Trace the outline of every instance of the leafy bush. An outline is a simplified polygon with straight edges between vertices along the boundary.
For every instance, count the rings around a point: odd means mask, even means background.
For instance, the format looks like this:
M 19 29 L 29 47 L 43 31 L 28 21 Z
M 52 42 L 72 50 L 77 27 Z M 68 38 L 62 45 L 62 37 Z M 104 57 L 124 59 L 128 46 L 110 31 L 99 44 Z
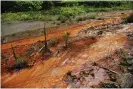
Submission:
M 60 22 L 63 23 L 68 19 L 68 18 L 62 15 L 61 14 L 58 18 L 58 20 L 62 21 Z
M 35 10 L 33 11 L 37 10 L 41 10 L 42 8 L 42 3 L 44 2 L 40 1 L 2 1 L 2 12 L 14 12 L 27 11 L 32 11 Z
M 71 7 L 62 7 L 60 10 L 61 14 L 64 15 L 64 16 L 69 18 L 70 16 L 74 16 L 85 12 L 84 6 L 80 6 L 76 7 L 78 6 L 75 6 Z
M 15 6 L 16 6 L 14 10 L 17 10 L 21 12 L 15 12 L 14 14 L 12 10 L 7 11 L 9 12 L 7 13 L 2 13 L 1 19 L 2 17 L 2 22 L 8 22 L 8 23 L 16 21 L 34 20 L 48 21 L 52 21 L 59 20 L 63 23 L 67 20 L 71 18 L 69 17 L 74 17 L 81 14 L 85 13 L 86 14 L 90 12 L 99 12 L 103 11 L 120 10 L 127 10 L 132 8 L 129 4 L 131 3 L 125 4 L 127 3 L 123 3 L 126 5 L 121 5 L 115 6 L 115 4 L 113 8 L 112 6 L 110 7 L 102 7 L 99 5 L 102 5 L 97 3 L 103 3 L 101 2 L 94 2 L 92 3 L 97 5 L 100 7 L 90 6 L 92 5 L 88 4 L 92 2 L 83 2 L 82 4 L 73 4 L 69 6 L 70 5 L 66 5 L 62 4 L 65 6 L 56 6 L 57 3 L 53 1 L 54 2 L 50 1 L 52 2 L 46 2 L 50 4 L 50 5 L 54 5 L 55 6 L 50 6 L 51 8 L 47 10 L 43 10 L 39 8 L 41 8 L 40 5 L 43 2 L 39 1 L 40 2 L 36 1 L 37 2 L 31 1 L 27 1 L 29 2 L 25 1 L 24 2 L 22 1 L 15 1 L 16 5 Z M 79 18 L 79 22 L 81 19 L 81 21 L 85 19 L 92 19 L 90 18 L 94 19 L 96 17 L 92 15 L 92 16 L 88 17 L 90 16 L 83 18 Z M 5 6 L 10 4 L 9 3 L 4 6 L 4 4 L 2 8 L 7 7 Z M 9 7 L 11 8 L 12 7 L 13 10 L 14 6 L 13 6 Z M 87 4 L 83 4 L 83 3 L 89 3 Z M 42 11 L 37 11 L 37 10 L 41 10 Z M 60 5 L 63 3 L 59 4 Z M 65 1 L 64 3 L 66 3 Z M 28 12 L 25 12 L 26 11 Z
M 50 10 L 52 8 L 57 8 L 55 11 L 54 9 L 54 14 L 59 12 L 57 12 L 58 8 L 58 7 L 62 7 L 64 8 L 68 7 L 71 8 L 75 7 L 75 9 L 75 11 L 84 11 L 84 9 L 80 10 L 78 9 L 80 8 L 76 8 L 78 6 L 87 6 L 95 8 L 114 8 L 115 10 L 115 7 L 119 7 L 116 9 L 128 9 L 133 7 L 132 5 L 132 1 L 124 1 L 126 2 L 118 1 L 93 1 L 90 2 L 86 1 L 66 1 L 68 2 L 64 1 L 42 1 L 38 0 L 40 1 L 2 1 L 2 12 L 13 12 L 17 11 L 15 12 L 24 11 L 28 11 L 43 10 Z M 64 11 L 68 10 L 67 12 L 69 12 L 69 10 L 70 10 L 71 13 L 71 11 L 73 9 L 65 9 L 67 10 Z M 70 13 L 67 13 L 69 14 L 70 14 Z M 62 10 L 61 11 L 62 13 Z

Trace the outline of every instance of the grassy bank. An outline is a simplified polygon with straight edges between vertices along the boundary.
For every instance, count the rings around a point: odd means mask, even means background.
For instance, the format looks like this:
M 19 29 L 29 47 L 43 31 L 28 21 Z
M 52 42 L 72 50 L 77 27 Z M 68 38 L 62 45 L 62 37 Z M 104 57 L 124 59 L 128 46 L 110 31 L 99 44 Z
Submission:
M 105 12 L 119 10 L 131 10 L 132 8 L 132 6 L 127 5 L 129 6 L 125 6 L 113 7 L 109 8 L 105 7 L 106 8 L 99 7 L 101 8 L 92 7 L 84 6 L 80 6 L 64 7 L 59 7 L 53 8 L 49 10 L 41 11 L 35 11 L 21 12 L 17 12 L 13 13 L 9 12 L 7 13 L 3 13 L 1 17 L 3 23 L 10 23 L 20 21 L 36 20 L 39 21 L 58 21 L 58 20 L 63 22 L 64 21 L 68 19 L 73 18 L 76 16 L 84 13 L 85 14 L 91 12 L 101 12 L 101 11 Z

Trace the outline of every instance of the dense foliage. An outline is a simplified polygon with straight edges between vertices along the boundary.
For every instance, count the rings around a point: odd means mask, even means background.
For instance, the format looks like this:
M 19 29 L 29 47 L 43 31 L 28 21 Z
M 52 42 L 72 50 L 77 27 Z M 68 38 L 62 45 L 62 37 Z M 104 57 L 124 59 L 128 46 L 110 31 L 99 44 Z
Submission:
M 27 11 L 40 10 L 42 7 L 42 3 L 44 2 L 40 1 L 2 1 L 1 6 L 2 9 L 0 10 L 3 12 L 16 12 L 23 11 Z
M 133 7 L 133 2 L 131 1 L 96 1 L 72 1 L 74 2 L 66 1 L 2 1 L 1 6 L 2 7 L 1 10 L 2 14 L 1 19 L 2 17 L 2 22 L 11 23 L 11 22 L 20 21 L 34 20 L 45 21 L 61 21 L 61 23 L 63 23 L 67 20 L 71 18 L 73 18 L 78 15 L 85 14 L 87 15 L 87 13 L 92 12 L 110 11 L 119 10 L 131 10 Z M 88 19 L 91 17 L 86 16 L 86 18 L 80 18 L 76 21 L 79 21 L 84 19 Z M 95 16 L 90 16 L 93 18 L 95 18 Z
M 85 1 L 87 2 L 83 1 L 66 1 L 68 2 L 62 1 L 3 1 L 1 2 L 2 8 L 2 12 L 15 12 L 26 11 L 41 10 L 45 10 L 50 9 L 54 7 L 63 7 L 61 6 L 65 7 L 78 6 L 84 5 L 85 6 L 98 7 L 96 8 L 101 7 L 107 7 L 111 8 L 109 7 L 122 6 L 128 6 L 132 5 L 133 2 L 131 1 L 122 1 L 124 2 L 120 1 Z

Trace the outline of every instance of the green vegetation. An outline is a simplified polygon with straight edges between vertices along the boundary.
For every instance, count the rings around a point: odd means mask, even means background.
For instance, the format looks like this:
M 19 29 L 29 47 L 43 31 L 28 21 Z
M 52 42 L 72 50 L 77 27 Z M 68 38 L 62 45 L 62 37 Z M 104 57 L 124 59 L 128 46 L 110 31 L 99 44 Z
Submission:
M 15 63 L 11 68 L 12 69 L 21 69 L 29 66 L 28 65 L 28 64 L 26 60 L 24 59 L 26 58 L 21 57 L 17 58 L 17 59 Z
M 30 57 L 30 55 L 34 52 L 34 48 L 32 46 L 30 49 L 26 50 L 25 55 L 25 56 Z
M 42 7 L 42 3 L 44 2 L 40 1 L 2 1 L 2 12 L 14 12 L 25 11 L 23 12 L 28 11 L 36 11 L 41 9 Z
M 15 63 L 11 68 L 12 69 L 21 69 L 29 66 L 28 65 L 28 64 L 26 60 L 22 57 L 17 57 L 13 47 L 11 44 L 12 47 L 13 55 L 16 62 Z
M 53 46 L 57 44 L 58 40 L 58 38 L 55 38 L 50 40 L 50 44 Z
M 9 0 L 7 4 L 7 2 L 2 2 L 2 13 L 3 11 L 1 18 L 2 18 L 2 22 L 11 23 L 11 22 L 20 21 L 34 20 L 45 21 L 56 21 L 58 20 L 62 22 L 63 23 L 67 20 L 81 14 L 86 14 L 92 12 L 110 11 L 119 10 L 131 10 L 132 8 L 132 2 L 128 1 L 123 2 L 117 1 L 118 2 L 105 1 L 99 2 L 101 1 L 84 2 L 86 1 L 74 2 L 65 2 L 61 1 L 57 2 L 53 1 L 43 1 L 45 2 L 39 1 L 34 2 L 32 1 L 27 1 L 29 2 L 23 1 L 17 1 L 9 2 Z M 92 19 L 96 17 L 94 16 L 90 16 L 92 17 L 80 18 L 79 21 L 87 18 L 90 19 Z M 9 5 L 8 6 L 8 7 L 5 6 Z
M 133 55 L 126 53 L 128 52 L 122 51 L 121 51 L 120 55 L 123 60 L 120 64 L 121 68 L 125 69 L 129 72 L 133 73 Z

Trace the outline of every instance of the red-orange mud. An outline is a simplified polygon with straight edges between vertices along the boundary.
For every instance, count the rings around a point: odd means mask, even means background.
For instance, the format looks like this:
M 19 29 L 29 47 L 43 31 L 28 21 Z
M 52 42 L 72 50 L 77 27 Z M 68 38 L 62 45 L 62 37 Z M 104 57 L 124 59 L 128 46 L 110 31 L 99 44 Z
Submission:
M 74 44 L 82 46 L 85 44 L 87 45 L 88 44 L 96 42 L 96 40 L 92 39 L 88 39 L 86 40 L 80 40 L 76 41 L 76 43 Z
M 2 87 L 19 88 L 31 88 L 58 87 L 67 87 L 67 86 L 64 81 L 64 76 L 68 71 L 72 71 L 74 69 L 78 68 L 83 64 L 87 62 L 94 62 L 98 61 L 103 58 L 114 53 L 115 51 L 116 50 L 124 47 L 124 46 L 127 42 L 127 37 L 123 34 L 125 33 L 119 33 L 115 34 L 107 34 L 103 37 L 97 40 L 97 42 L 91 45 L 85 49 L 82 49 L 81 46 L 85 44 L 81 44 L 77 43 L 77 47 L 76 45 L 72 50 L 64 51 L 64 54 L 58 57 L 52 57 L 48 60 L 42 63 L 39 63 L 34 66 L 30 69 L 26 69 L 22 70 L 18 73 L 11 75 L 13 74 L 7 74 L 2 76 Z M 71 33 L 71 37 L 75 36 L 81 29 L 89 26 L 96 26 L 104 24 L 120 22 L 120 18 L 113 18 L 111 19 L 106 19 L 102 21 L 97 21 L 85 24 L 81 26 L 78 26 L 74 28 L 68 29 L 67 31 Z M 34 43 L 38 41 L 39 40 L 44 40 L 43 36 L 39 37 L 33 38 L 30 38 L 21 40 L 12 42 L 12 43 L 3 44 L 2 45 L 2 50 L 5 49 L 10 48 L 10 46 L 11 44 L 14 46 L 18 45 L 22 45 Z M 58 36 L 62 36 L 62 33 L 65 31 L 60 31 L 54 33 L 48 34 L 48 39 L 54 38 L 54 37 Z M 66 60 L 67 60 L 65 63 L 63 62 Z
M 88 48 L 85 50 L 78 51 L 72 50 L 65 55 L 61 57 L 53 57 L 41 64 L 40 63 L 34 66 L 33 68 L 29 69 L 22 70 L 20 73 L 12 75 L 8 74 L 8 75 L 2 77 L 2 87 L 33 87 L 31 88 L 40 87 L 38 88 L 45 87 L 55 87 L 53 86 L 60 87 L 66 87 L 65 82 L 64 84 L 63 78 L 64 76 L 67 72 L 79 67 L 83 64 L 88 61 L 93 62 L 97 61 L 103 58 L 108 55 L 110 55 L 116 50 L 120 48 L 123 48 L 124 44 L 126 44 L 126 36 L 125 36 L 122 34 L 109 34 L 111 35 L 107 35 L 103 38 L 99 39 L 96 43 L 92 45 Z M 66 60 L 66 58 L 70 58 L 68 62 L 66 62 L 63 66 L 61 60 Z M 70 56 L 73 54 L 75 54 L 75 56 Z M 81 49 L 77 48 L 78 49 L 80 50 Z

